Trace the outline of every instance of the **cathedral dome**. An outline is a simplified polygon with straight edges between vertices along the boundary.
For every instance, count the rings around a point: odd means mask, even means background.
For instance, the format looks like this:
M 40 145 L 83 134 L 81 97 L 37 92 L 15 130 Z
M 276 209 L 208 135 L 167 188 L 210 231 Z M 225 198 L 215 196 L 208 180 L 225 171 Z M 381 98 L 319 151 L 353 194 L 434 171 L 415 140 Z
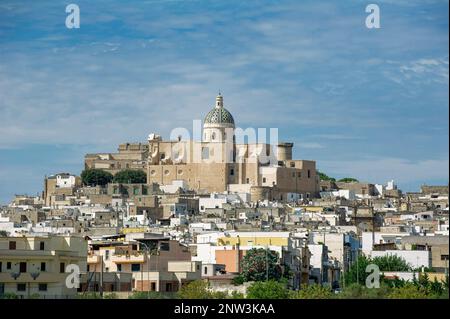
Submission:
M 234 126 L 234 121 L 233 117 L 229 111 L 223 107 L 223 97 L 219 94 L 216 99 L 216 104 L 215 108 L 210 111 L 206 116 L 204 122 L 204 124 L 220 125 L 223 124 L 226 126 Z

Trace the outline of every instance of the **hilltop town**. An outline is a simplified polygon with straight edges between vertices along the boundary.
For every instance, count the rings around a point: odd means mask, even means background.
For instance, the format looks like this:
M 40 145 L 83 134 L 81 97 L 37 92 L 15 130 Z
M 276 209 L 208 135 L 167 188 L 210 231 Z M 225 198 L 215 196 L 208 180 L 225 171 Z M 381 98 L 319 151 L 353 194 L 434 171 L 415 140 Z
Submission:
M 213 294 L 246 296 L 252 284 L 273 279 L 284 282 L 289 291 L 301 291 L 307 287 L 326 287 L 332 293 L 340 294 L 346 286 L 354 283 L 355 265 L 362 261 L 384 260 L 396 262 L 401 266 L 377 264 L 384 278 L 410 283 L 425 277 L 431 282 L 448 282 L 449 226 L 448 186 L 422 186 L 418 192 L 402 192 L 392 180 L 384 185 L 347 178 L 337 180 L 318 171 L 314 160 L 293 159 L 293 142 L 279 142 L 275 145 L 253 141 L 238 141 L 233 115 L 225 108 L 223 96 L 219 94 L 212 109 L 205 115 L 201 141 L 179 139 L 166 141 L 158 134 L 150 134 L 146 142 L 119 144 L 117 153 L 93 153 L 84 155 L 84 171 L 79 174 L 54 172 L 44 178 L 42 193 L 37 196 L 17 195 L 0 212 L 0 294 L 24 298 L 71 298 L 91 294 L 112 295 L 122 298 L 143 294 L 149 296 L 157 294 L 173 297 L 187 286 L 202 283 Z M 66 277 L 71 274 L 70 265 L 75 265 L 79 273 L 79 286 L 67 285 Z M 361 273 L 357 270 L 356 284 L 365 285 L 365 268 Z

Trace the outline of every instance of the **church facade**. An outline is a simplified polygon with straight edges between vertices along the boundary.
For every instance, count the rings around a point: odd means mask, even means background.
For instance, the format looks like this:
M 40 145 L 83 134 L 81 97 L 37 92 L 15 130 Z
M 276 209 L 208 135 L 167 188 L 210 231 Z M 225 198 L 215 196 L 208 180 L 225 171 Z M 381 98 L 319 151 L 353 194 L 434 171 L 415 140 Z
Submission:
M 240 192 L 251 193 L 251 201 L 268 200 L 288 201 L 300 198 L 306 199 L 317 196 L 319 191 L 319 179 L 317 175 L 315 161 L 292 159 L 292 153 L 293 143 L 278 143 L 274 145 L 256 142 L 238 143 L 243 140 L 236 135 L 243 130 L 236 129 L 234 119 L 230 112 L 224 107 L 223 96 L 219 94 L 216 98 L 216 102 L 214 108 L 208 112 L 204 120 L 201 141 L 187 140 L 164 141 L 159 135 L 149 134 L 148 145 L 147 178 L 148 183 L 157 183 L 161 185 L 167 185 L 175 181 L 183 180 L 188 188 L 200 193 L 223 192 Z

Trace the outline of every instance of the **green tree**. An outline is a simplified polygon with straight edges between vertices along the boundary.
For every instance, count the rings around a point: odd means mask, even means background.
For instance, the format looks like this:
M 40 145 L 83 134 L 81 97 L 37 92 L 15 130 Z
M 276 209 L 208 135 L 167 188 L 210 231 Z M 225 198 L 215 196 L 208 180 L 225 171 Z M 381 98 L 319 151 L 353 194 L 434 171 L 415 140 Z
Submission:
M 313 284 L 305 287 L 298 291 L 294 292 L 291 293 L 291 298 L 294 299 L 329 299 L 334 297 L 334 295 L 330 288 L 326 286 L 322 286 L 317 284 Z
M 238 275 L 232 279 L 232 283 L 237 286 L 240 285 L 241 285 L 245 282 L 245 278 L 241 275 L 243 274 L 240 274 Z
M 81 174 L 81 178 L 84 185 L 92 186 L 96 186 L 98 185 L 103 186 L 109 183 L 113 180 L 113 176 L 110 173 L 100 169 L 85 169 Z
M 193 281 L 186 285 L 182 287 L 178 293 L 179 297 L 182 299 L 211 299 L 215 296 L 209 291 L 208 286 L 209 286 L 207 282 L 200 280 L 195 280 L 197 281 Z
M 337 180 L 334 178 L 330 177 L 324 173 L 319 171 L 317 171 L 317 175 L 318 174 L 321 181 L 331 181 L 335 182 Z
M 342 178 L 337 181 L 340 182 L 349 183 L 354 182 L 360 182 L 356 179 L 351 177 L 344 177 L 346 178 Z
M 119 171 L 119 172 L 115 174 L 113 178 L 113 182 L 118 183 L 126 184 L 127 183 L 137 184 L 142 183 L 146 183 L 147 179 L 146 173 L 144 171 L 138 170 L 127 169 L 125 170 Z
M 247 252 L 242 261 L 242 275 L 245 281 L 263 281 L 269 279 L 273 279 L 277 280 L 281 278 L 282 271 L 280 266 L 278 263 L 278 256 L 277 252 L 268 250 L 261 248 L 257 249 L 253 248 Z
M 372 259 L 371 261 L 379 267 L 380 271 L 401 271 L 405 272 L 411 270 L 411 266 L 402 258 L 398 256 L 394 255 L 388 255 L 386 256 L 379 256 Z
M 364 284 L 367 276 L 368 276 L 368 273 L 366 273 L 366 268 L 371 262 L 370 258 L 369 258 L 364 255 L 359 255 L 356 262 L 355 260 L 351 266 L 350 266 L 348 270 L 341 278 L 345 278 L 345 286 L 348 286 L 355 283 Z
M 367 277 L 370 273 L 366 273 L 366 267 L 371 264 L 374 264 L 378 266 L 381 272 L 386 271 L 409 271 L 411 268 L 409 264 L 402 258 L 397 256 L 392 255 L 376 257 L 372 259 L 364 255 L 360 255 L 357 260 L 350 266 L 348 271 L 344 274 L 345 280 L 345 285 L 350 285 L 355 283 L 364 285 Z M 401 285 L 401 283 L 397 280 L 392 281 L 388 284 L 391 286 Z M 386 282 L 389 280 L 385 280 L 382 276 L 381 280 Z
M 252 299 L 287 299 L 290 293 L 285 284 L 272 280 L 267 281 L 263 281 L 255 282 L 248 287 L 247 292 L 247 298 Z

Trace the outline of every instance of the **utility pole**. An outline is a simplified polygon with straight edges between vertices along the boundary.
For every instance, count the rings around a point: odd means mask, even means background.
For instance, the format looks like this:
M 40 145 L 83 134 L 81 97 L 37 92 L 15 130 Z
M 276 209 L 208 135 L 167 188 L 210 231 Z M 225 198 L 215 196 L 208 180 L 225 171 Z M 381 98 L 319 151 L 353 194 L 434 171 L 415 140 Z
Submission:
M 270 280 L 269 279 L 269 272 L 268 257 L 268 246 L 266 246 L 266 281 Z
M 355 251 L 357 252 L 356 256 L 357 268 L 357 274 L 356 272 L 357 278 L 357 282 L 359 286 L 359 250 Z
M 103 259 L 103 255 L 101 255 L 101 264 L 100 281 L 100 295 L 103 299 L 103 270 L 104 264 Z
M 145 247 L 146 251 L 147 272 L 147 280 L 148 284 L 147 291 L 147 297 L 149 300 L 150 296 L 150 282 L 149 278 L 150 274 L 150 255 L 151 255 L 149 246 L 146 244 L 142 242 L 139 243 L 141 244 Z M 143 281 L 141 276 L 142 284 L 142 292 L 143 290 Z M 142 273 L 141 271 L 141 275 L 142 277 Z M 142 268 L 143 270 L 143 267 Z

